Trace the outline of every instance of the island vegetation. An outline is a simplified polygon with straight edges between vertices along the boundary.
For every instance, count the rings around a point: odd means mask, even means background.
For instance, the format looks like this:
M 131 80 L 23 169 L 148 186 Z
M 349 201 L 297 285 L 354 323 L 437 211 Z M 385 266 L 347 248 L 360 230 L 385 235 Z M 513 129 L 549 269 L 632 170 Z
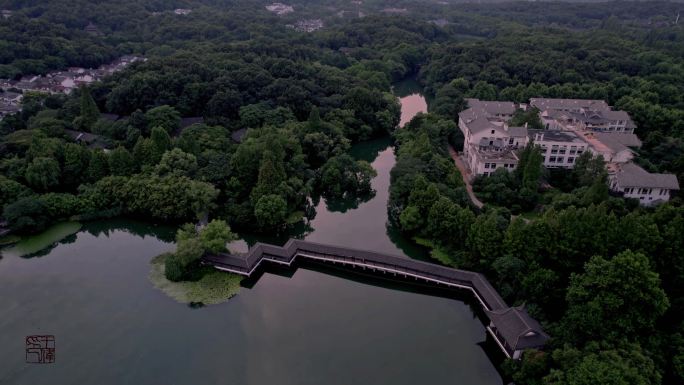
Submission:
M 209 305 L 223 302 L 236 295 L 240 288 L 241 276 L 216 270 L 211 266 L 202 266 L 201 257 L 208 253 L 214 253 L 229 252 L 227 244 L 237 239 L 237 235 L 233 233 L 227 223 L 221 220 L 212 220 L 200 229 L 193 224 L 185 224 L 176 232 L 176 251 L 162 254 L 151 260 L 152 268 L 149 279 L 159 289 L 179 302 L 200 305 Z
M 654 209 L 608 195 L 601 159 L 583 156 L 573 172 L 551 173 L 543 169 L 533 146 L 525 150 L 522 165 L 513 173 L 501 171 L 475 182 L 476 193 L 486 203 L 482 211 L 473 207 L 446 148 L 462 143 L 456 121 L 468 98 L 525 102 L 531 97 L 599 98 L 630 113 L 644 142 L 638 159 L 648 171 L 673 172 L 684 181 L 684 29 L 673 21 L 680 6 L 665 2 L 467 4 L 457 7 L 408 0 L 403 15 L 386 15 L 384 2 L 364 2 L 365 18 L 325 15 L 327 7 L 347 8 L 342 2 L 296 1 L 307 6 L 302 16 L 322 16 L 326 28 L 308 35 L 285 26 L 295 15 L 280 18 L 257 4 L 200 0 L 98 2 L 57 0 L 48 2 L 5 1 L 13 16 L 0 19 L 0 78 L 19 79 L 73 66 L 96 67 L 125 54 L 139 54 L 149 59 L 67 95 L 25 92 L 20 113 L 5 116 L 0 123 L 0 203 L 3 218 L 15 234 L 36 233 L 63 219 L 91 220 L 122 215 L 185 225 L 177 233 L 177 251 L 155 258 L 152 280 L 181 301 L 213 303 L 233 295 L 239 278 L 200 267 L 201 254 L 221 251 L 234 236 L 230 230 L 276 232 L 312 213 L 310 196 L 345 197 L 368 193 L 374 172 L 367 162 L 354 160 L 347 153 L 351 144 L 392 132 L 397 147 L 388 210 L 391 223 L 407 235 L 434 247 L 441 262 L 484 273 L 510 304 L 525 304 L 553 338 L 545 351 L 527 351 L 521 361 L 506 361 L 504 371 L 518 384 L 655 384 L 684 382 L 684 208 L 679 197 Z M 392 82 L 414 75 L 430 97 L 430 111 L 398 130 L 399 105 L 389 91 Z M 197 231 L 193 223 L 206 215 L 220 219 Z M 533 114 L 515 116 L 516 122 L 538 125 Z M 87 144 L 69 133 L 91 134 L 98 140 Z M 190 14 L 176 15 L 174 8 L 193 9 Z

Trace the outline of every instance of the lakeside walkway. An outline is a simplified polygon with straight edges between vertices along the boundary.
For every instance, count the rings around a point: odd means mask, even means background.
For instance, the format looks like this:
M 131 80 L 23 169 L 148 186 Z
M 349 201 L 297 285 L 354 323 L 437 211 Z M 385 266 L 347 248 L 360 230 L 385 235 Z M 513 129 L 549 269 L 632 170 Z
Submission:
M 295 239 L 291 239 L 282 247 L 257 242 L 246 254 L 231 254 L 227 253 L 211 254 L 203 256 L 203 263 L 221 270 L 250 277 L 264 261 L 291 267 L 298 257 L 319 262 L 324 262 L 362 270 L 371 273 L 377 273 L 394 277 L 426 282 L 436 285 L 469 290 L 479 302 L 490 321 L 487 329 L 504 353 L 509 357 L 517 358 L 524 348 L 541 348 L 549 338 L 543 331 L 539 323 L 532 319 L 522 307 L 509 307 L 482 274 L 443 266 L 399 256 L 388 255 L 374 252 L 327 245 Z
M 470 174 L 466 166 L 461 158 L 458 154 L 456 150 L 450 145 L 448 145 L 448 149 L 449 153 L 460 173 L 465 184 L 468 195 L 472 203 L 480 210 L 484 205 L 476 196 L 472 188 L 472 185 L 470 181 Z

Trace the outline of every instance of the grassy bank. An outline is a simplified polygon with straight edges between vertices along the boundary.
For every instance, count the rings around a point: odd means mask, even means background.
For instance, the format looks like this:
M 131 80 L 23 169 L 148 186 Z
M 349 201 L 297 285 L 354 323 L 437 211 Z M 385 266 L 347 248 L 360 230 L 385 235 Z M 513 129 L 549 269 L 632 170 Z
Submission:
M 3 254 L 21 256 L 28 256 L 39 252 L 45 249 L 67 237 L 78 232 L 81 228 L 81 223 L 72 221 L 70 222 L 63 222 L 52 226 L 43 232 L 35 235 L 21 237 L 18 242 L 16 238 L 10 239 L 17 242 L 2 252 Z
M 431 240 L 425 238 L 417 237 L 413 237 L 413 240 L 418 244 L 422 246 L 426 247 L 430 249 L 430 254 L 431 258 L 435 259 L 445 265 L 448 266 L 457 268 L 458 267 L 453 260 L 446 251 L 437 245 Z

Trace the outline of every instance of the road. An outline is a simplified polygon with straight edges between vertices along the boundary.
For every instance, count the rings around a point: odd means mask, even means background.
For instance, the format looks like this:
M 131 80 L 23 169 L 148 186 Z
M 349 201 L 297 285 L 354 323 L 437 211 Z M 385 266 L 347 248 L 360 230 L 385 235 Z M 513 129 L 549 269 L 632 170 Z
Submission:
M 449 153 L 454 162 L 456 166 L 459 170 L 462 176 L 463 182 L 465 183 L 467 192 L 469 197 L 471 201 L 477 208 L 481 209 L 484 204 L 476 196 L 472 188 L 472 184 L 470 182 L 470 174 L 468 170 L 463 161 L 454 148 L 449 144 L 448 149 Z

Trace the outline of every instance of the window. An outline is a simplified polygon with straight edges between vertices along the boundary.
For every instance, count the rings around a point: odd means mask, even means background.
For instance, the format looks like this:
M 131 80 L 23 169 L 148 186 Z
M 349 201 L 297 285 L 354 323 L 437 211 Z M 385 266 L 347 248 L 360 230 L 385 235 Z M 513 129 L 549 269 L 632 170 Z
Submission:
M 496 163 L 492 163 L 491 168 L 492 169 L 496 169 L 497 165 Z
M 514 138 L 511 137 L 509 140 L 509 145 L 512 145 L 514 142 Z
M 557 163 L 563 163 L 564 159 L 564 157 L 558 157 L 557 159 Z
M 553 145 L 551 150 L 551 154 L 557 154 L 558 152 L 558 150 L 559 146 L 557 145 Z
M 574 163 L 574 159 L 576 158 L 572 157 L 568 157 L 567 162 L 569 164 L 570 164 Z
M 495 130 L 491 130 L 491 134 L 495 134 Z
M 577 152 L 577 146 L 572 146 L 571 145 L 569 154 L 572 155 L 576 154 Z
M 485 163 L 484 167 L 485 169 L 489 169 L 491 165 L 490 163 Z
M 556 161 L 556 157 L 554 156 L 550 157 L 549 158 L 549 163 L 555 163 Z

